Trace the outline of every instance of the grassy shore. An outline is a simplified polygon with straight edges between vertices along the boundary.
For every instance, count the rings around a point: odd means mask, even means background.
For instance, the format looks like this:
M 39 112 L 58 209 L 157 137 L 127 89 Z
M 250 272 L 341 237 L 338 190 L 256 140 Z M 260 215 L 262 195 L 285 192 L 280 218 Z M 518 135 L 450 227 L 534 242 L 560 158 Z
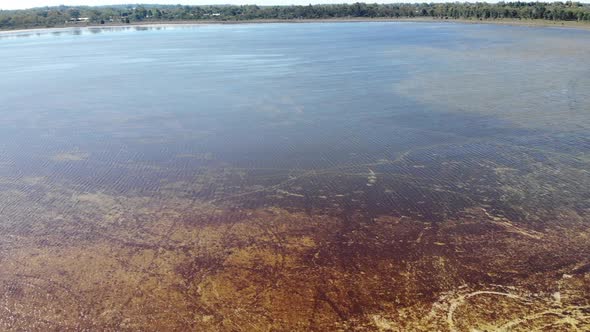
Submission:
M 100 28 L 123 27 L 177 26 L 181 26 L 217 24 L 253 24 L 276 23 L 331 23 L 354 22 L 439 22 L 471 24 L 490 24 L 520 26 L 570 28 L 590 30 L 590 23 L 586 22 L 570 21 L 557 21 L 536 19 L 532 20 L 502 19 L 487 20 L 471 19 L 456 19 L 420 18 L 354 18 L 315 19 L 267 19 L 245 20 L 201 20 L 179 21 L 154 21 L 134 22 L 127 24 L 117 22 L 104 24 L 84 23 L 66 24 L 52 27 L 5 30 L 0 29 L 0 33 L 15 33 L 37 31 L 37 32 L 76 28 Z

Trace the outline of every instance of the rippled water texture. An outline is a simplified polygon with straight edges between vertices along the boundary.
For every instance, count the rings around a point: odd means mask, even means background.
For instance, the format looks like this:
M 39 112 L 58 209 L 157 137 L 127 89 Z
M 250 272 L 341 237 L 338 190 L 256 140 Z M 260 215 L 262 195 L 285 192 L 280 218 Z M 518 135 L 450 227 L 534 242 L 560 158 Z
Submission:
M 457 331 L 485 330 L 512 331 L 590 329 L 590 59 L 590 32 L 581 30 L 436 23 L 312 23 L 179 26 L 62 30 L 0 34 L 0 329 L 19 331 L 109 330 L 198 331 L 310 330 Z

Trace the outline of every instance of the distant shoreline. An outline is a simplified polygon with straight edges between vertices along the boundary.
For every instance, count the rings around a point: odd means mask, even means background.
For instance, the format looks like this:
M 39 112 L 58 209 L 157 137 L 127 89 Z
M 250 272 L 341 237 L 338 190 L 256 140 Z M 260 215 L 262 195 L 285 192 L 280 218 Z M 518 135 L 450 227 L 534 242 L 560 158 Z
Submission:
M 134 22 L 129 24 L 119 23 L 109 23 L 103 24 L 85 23 L 61 25 L 53 27 L 37 28 L 29 28 L 9 30 L 0 30 L 0 34 L 12 34 L 36 32 L 47 32 L 65 30 L 76 28 L 104 28 L 139 27 L 191 26 L 220 24 L 220 25 L 243 24 L 298 23 L 335 23 L 358 22 L 403 22 L 426 23 L 450 23 L 473 24 L 485 24 L 514 26 L 537 27 L 571 28 L 575 29 L 590 30 L 590 23 L 574 21 L 557 21 L 533 19 L 529 20 L 500 19 L 490 20 L 460 19 L 415 18 L 334 18 L 332 19 L 261 19 L 229 21 L 211 20 L 169 21 Z

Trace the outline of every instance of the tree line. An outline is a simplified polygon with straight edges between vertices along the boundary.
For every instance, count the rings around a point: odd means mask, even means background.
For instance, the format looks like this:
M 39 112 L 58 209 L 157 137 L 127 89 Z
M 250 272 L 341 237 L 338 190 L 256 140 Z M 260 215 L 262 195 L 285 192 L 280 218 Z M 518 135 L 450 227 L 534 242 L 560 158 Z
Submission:
M 21 10 L 0 10 L 0 29 L 12 29 L 62 26 L 69 23 L 82 21 L 93 24 L 207 20 L 232 21 L 274 19 L 278 20 L 348 18 L 410 18 L 427 17 L 443 19 L 471 19 L 482 20 L 505 19 L 540 19 L 558 21 L 590 21 L 590 5 L 570 1 L 549 3 L 533 2 L 465 3 L 436 3 L 370 4 L 365 3 L 297 6 L 268 6 L 246 5 L 197 6 L 167 5 L 127 5 L 90 7 L 86 6 L 74 7 L 68 6 L 46 7 Z

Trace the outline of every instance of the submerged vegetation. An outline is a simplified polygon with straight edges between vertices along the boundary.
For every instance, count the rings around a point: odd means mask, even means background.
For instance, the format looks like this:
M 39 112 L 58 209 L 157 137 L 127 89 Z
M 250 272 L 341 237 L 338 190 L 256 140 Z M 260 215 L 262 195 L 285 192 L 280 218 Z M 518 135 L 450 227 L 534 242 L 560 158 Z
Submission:
M 590 5 L 569 1 L 548 3 L 534 2 L 500 2 L 495 4 L 483 3 L 472 3 L 368 4 L 364 3 L 305 6 L 268 6 L 246 5 L 240 6 L 228 5 L 206 6 L 158 5 L 124 5 L 104 7 L 75 7 L 65 6 L 37 8 L 22 10 L 0 10 L 0 29 L 11 29 L 61 26 L 69 22 L 93 24 L 176 21 L 208 20 L 227 21 L 260 20 L 269 19 L 276 20 L 350 18 L 426 18 L 492 20 L 497 19 L 571 21 L 581 21 L 590 22 Z

